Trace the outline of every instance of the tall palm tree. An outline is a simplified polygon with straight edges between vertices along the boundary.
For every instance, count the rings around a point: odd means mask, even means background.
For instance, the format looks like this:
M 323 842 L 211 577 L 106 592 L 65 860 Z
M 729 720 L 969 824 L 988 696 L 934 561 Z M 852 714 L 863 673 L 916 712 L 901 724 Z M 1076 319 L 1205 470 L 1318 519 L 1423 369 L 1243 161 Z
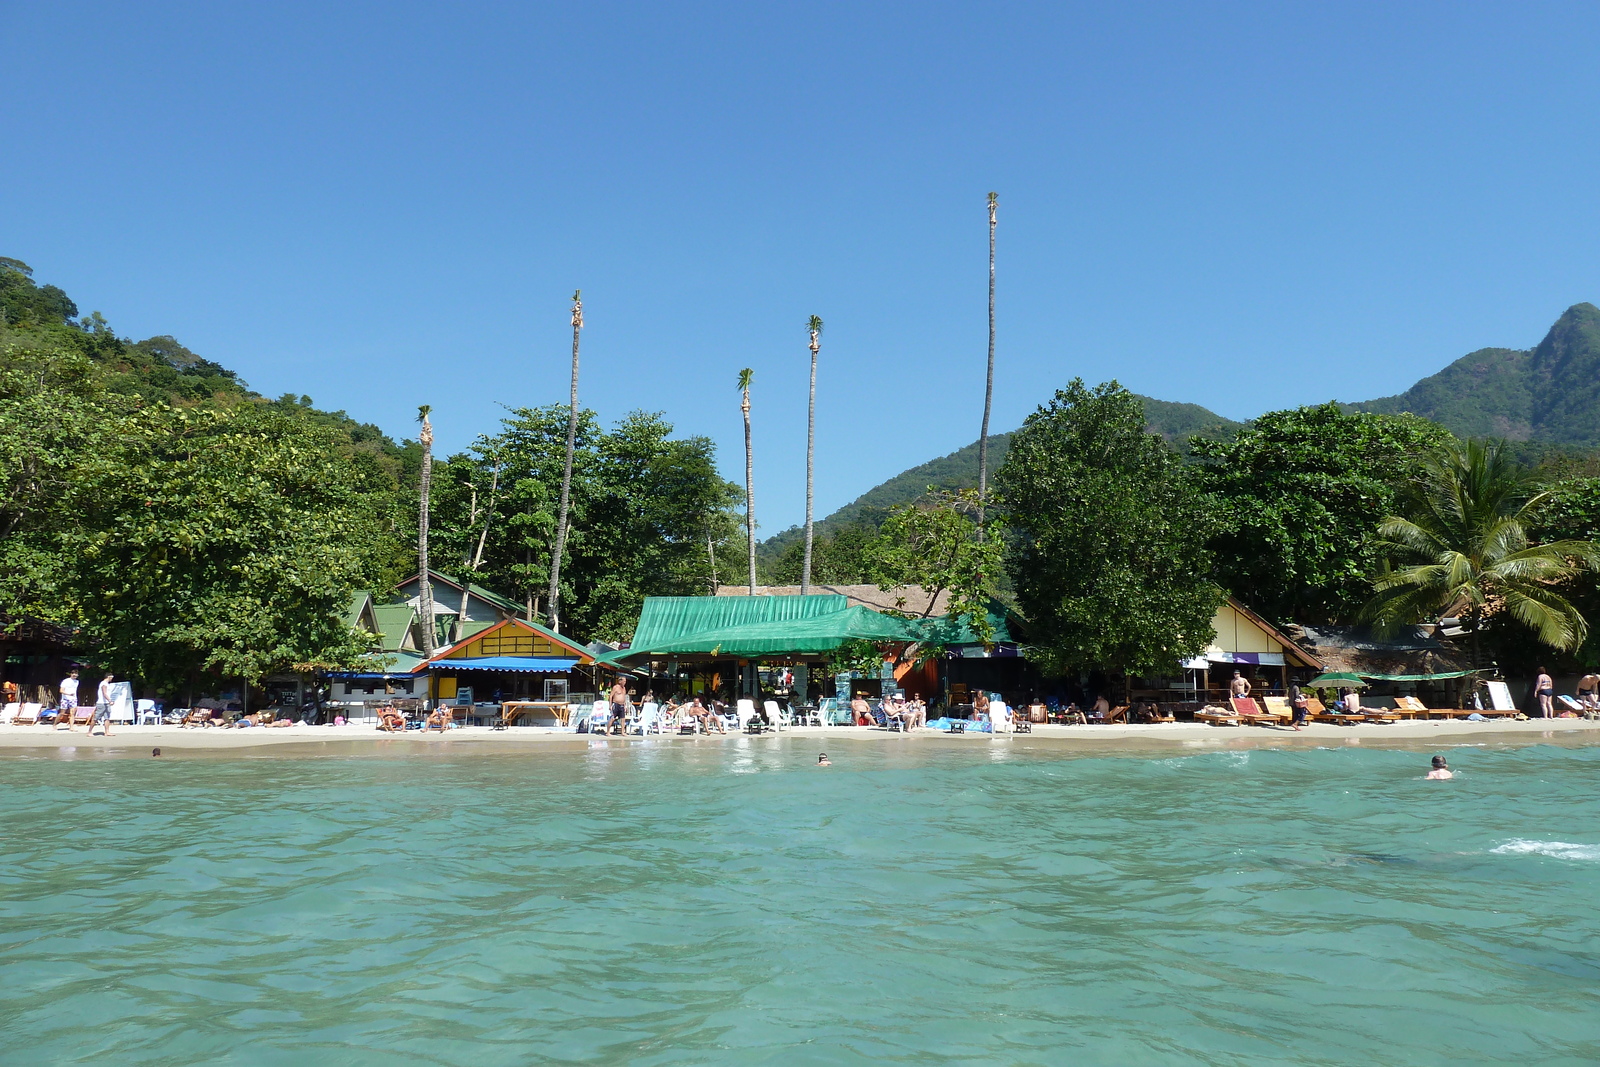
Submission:
M 805 532 L 801 595 L 808 595 L 812 568 L 813 546 L 813 489 L 816 373 L 820 334 L 823 328 L 823 323 L 819 316 L 811 315 L 807 324 L 811 362 L 808 416 L 808 439 L 806 473 Z
M 422 627 L 422 646 L 425 655 L 430 656 L 435 652 L 434 607 L 429 554 L 429 522 L 431 487 L 431 457 L 433 434 L 430 418 L 431 405 L 420 405 L 418 420 L 421 425 L 419 441 L 423 450 L 419 478 L 419 533 L 418 546 L 420 610 Z
M 747 531 L 749 574 L 749 595 L 755 596 L 757 583 L 756 564 L 756 551 L 754 537 L 755 523 L 753 505 L 753 461 L 749 391 L 753 376 L 752 368 L 744 368 L 739 372 L 738 387 L 742 393 L 741 410 L 743 415 L 746 459 L 746 473 Z
M 556 536 L 550 571 L 550 581 L 548 593 L 548 616 L 550 629 L 560 631 L 559 604 L 560 571 L 568 531 L 570 494 L 578 420 L 579 338 L 583 323 L 581 289 L 574 292 L 571 322 L 573 328 L 570 406 Z
M 1540 641 L 1556 650 L 1570 650 L 1582 643 L 1588 631 L 1585 619 L 1553 586 L 1576 577 L 1583 569 L 1600 569 L 1600 546 L 1588 541 L 1570 540 L 1533 544 L 1528 531 L 1548 493 L 1539 491 L 1500 442 L 1452 442 L 1424 461 L 1419 475 L 1402 495 L 1401 515 L 1386 517 L 1378 526 L 1379 544 L 1390 555 L 1390 563 L 1372 579 L 1377 593 L 1367 607 L 1367 615 L 1385 628 L 1439 617 L 1459 616 L 1470 636 L 1473 665 L 1480 666 L 1480 627 L 1486 617 L 1503 612 L 1534 631 Z
M 980 439 L 979 466 L 978 534 L 980 541 L 984 534 L 987 476 L 988 442 L 992 397 L 995 343 L 995 235 L 997 216 L 997 192 L 991 191 L 988 195 L 989 251 L 989 334 L 985 399 Z

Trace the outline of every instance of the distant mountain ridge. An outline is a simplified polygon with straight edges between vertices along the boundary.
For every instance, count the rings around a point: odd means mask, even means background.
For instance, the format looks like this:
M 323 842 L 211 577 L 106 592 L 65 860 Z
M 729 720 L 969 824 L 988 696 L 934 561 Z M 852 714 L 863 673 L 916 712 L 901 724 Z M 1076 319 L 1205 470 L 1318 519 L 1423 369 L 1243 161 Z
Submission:
M 1387 414 L 1410 412 L 1438 422 L 1460 437 L 1501 437 L 1553 450 L 1600 451 L 1600 308 L 1584 301 L 1564 311 L 1539 344 L 1532 349 L 1484 348 L 1468 354 L 1398 395 L 1343 405 L 1348 409 Z M 895 475 L 819 521 L 816 527 L 825 532 L 863 520 L 872 522 L 890 508 L 916 499 L 929 489 L 955 489 L 976 487 L 978 443 L 973 444 Z M 1192 436 L 1225 435 L 1242 426 L 1199 405 L 1143 398 L 1148 428 L 1181 449 Z M 798 526 L 773 535 L 758 547 L 764 559 L 774 558 L 804 534 Z M 990 436 L 991 472 L 1003 463 L 1011 434 Z

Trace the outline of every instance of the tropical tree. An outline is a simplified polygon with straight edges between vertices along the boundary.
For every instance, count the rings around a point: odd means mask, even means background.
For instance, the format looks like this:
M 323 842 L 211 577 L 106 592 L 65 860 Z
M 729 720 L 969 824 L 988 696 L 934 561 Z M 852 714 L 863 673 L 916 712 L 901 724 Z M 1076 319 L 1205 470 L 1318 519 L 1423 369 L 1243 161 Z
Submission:
M 813 535 L 813 486 L 816 376 L 820 334 L 823 328 L 823 323 L 819 316 L 811 315 L 807 324 L 811 357 L 808 416 L 804 552 L 801 580 L 801 595 L 808 595 L 812 571 Z
M 746 521 L 748 556 L 748 572 L 749 594 L 755 596 L 757 581 L 755 527 L 753 503 L 753 459 L 749 391 L 753 376 L 752 368 L 744 368 L 739 372 L 738 387 L 742 394 L 741 411 L 743 416 L 746 463 L 745 494 L 746 498 Z
M 555 537 L 555 546 L 552 553 L 548 597 L 548 620 L 551 629 L 559 633 L 560 572 L 568 531 L 572 472 L 579 416 L 578 399 L 579 365 L 579 337 L 583 323 L 581 290 L 574 291 L 571 321 L 573 332 L 569 415 L 561 490 Z
M 1210 543 L 1218 583 L 1253 608 L 1280 623 L 1318 624 L 1351 620 L 1371 595 L 1370 576 L 1383 554 L 1375 543 L 1377 523 L 1395 510 L 1397 495 L 1422 459 L 1451 437 L 1445 428 L 1417 416 L 1349 412 L 1329 403 L 1266 413 L 1225 440 L 1191 437 L 1189 451 L 1200 461 L 1194 470 L 1200 486 L 1211 495 L 1218 522 Z
M 1202 652 L 1212 636 L 1212 619 L 1223 594 L 1207 577 L 1211 562 L 1205 543 L 1212 521 L 1206 496 L 1194 486 L 1192 473 L 1158 435 L 1148 434 L 1141 400 L 1114 382 L 1090 389 L 1079 379 L 1030 416 L 1013 437 L 996 482 L 1007 520 L 1007 568 L 1031 636 L 1030 656 L 1059 671 L 1120 670 L 1129 675 L 1151 676 L 1174 672 L 1182 660 Z
M 470 485 L 470 499 L 467 531 L 480 530 L 474 547 L 469 540 L 469 550 L 464 554 L 463 563 L 464 574 L 460 577 L 461 595 L 451 641 L 459 641 L 463 639 L 472 577 L 482 566 L 490 529 L 495 517 L 499 493 L 501 462 L 498 454 L 492 454 L 491 475 L 487 498 L 482 510 L 482 523 L 479 529 L 479 499 L 476 479 Z
M 435 649 L 434 604 L 431 580 L 429 545 L 429 529 L 433 433 L 430 419 L 431 405 L 420 405 L 418 420 L 421 425 L 419 439 L 422 449 L 422 459 L 419 477 L 418 554 L 422 638 L 424 655 L 431 656 Z
M 939 595 L 948 592 L 946 615 L 964 621 L 983 644 L 993 643 L 993 629 L 989 616 L 993 577 L 1001 570 L 1002 558 L 1000 538 L 978 539 L 975 520 L 978 504 L 977 493 L 969 489 L 952 492 L 931 491 L 923 500 L 891 509 L 869 551 L 876 582 L 885 591 L 897 586 L 920 585 L 931 594 L 920 615 L 928 618 Z
M 997 216 L 997 192 L 991 191 L 988 195 L 989 253 L 989 334 L 985 398 L 979 446 L 978 534 L 981 539 L 984 530 L 987 483 L 988 439 L 992 399 L 995 341 L 995 235 Z
M 1551 494 L 1540 490 L 1503 442 L 1452 441 L 1424 460 L 1418 474 L 1402 493 L 1399 513 L 1385 517 L 1376 530 L 1388 558 L 1371 580 L 1376 591 L 1365 612 L 1384 629 L 1451 615 L 1462 619 L 1470 638 L 1474 665 L 1481 665 L 1481 627 L 1489 617 L 1508 616 L 1533 632 L 1542 643 L 1561 652 L 1582 645 L 1588 631 L 1586 619 L 1556 588 L 1587 570 L 1600 570 L 1600 544 L 1576 538 L 1537 544 L 1529 534 Z

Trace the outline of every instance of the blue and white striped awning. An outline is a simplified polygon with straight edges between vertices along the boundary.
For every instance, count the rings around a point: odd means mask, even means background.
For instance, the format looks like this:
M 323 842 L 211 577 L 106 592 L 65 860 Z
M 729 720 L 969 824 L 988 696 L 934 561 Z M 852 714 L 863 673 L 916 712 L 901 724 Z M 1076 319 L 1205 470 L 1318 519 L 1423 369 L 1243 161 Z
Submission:
M 445 673 L 453 671 L 490 671 L 540 673 L 564 673 L 572 669 L 579 661 L 575 658 L 508 656 L 454 658 L 435 660 L 428 666 L 432 670 Z

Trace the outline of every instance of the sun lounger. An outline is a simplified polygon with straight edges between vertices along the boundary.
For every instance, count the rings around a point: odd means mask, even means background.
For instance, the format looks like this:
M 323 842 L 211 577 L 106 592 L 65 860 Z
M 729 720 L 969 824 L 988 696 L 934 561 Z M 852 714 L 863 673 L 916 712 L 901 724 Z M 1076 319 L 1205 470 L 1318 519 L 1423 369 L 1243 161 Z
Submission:
M 1349 725 L 1363 721 L 1362 716 L 1353 716 L 1329 711 L 1318 698 L 1308 698 L 1307 706 L 1308 716 L 1311 721 L 1341 725 Z
M 1290 723 L 1293 719 L 1293 711 L 1286 697 L 1266 696 L 1261 700 L 1267 714 L 1271 716 L 1279 723 Z
M 93 705 L 78 705 L 72 711 L 70 717 L 70 726 L 76 726 L 81 724 L 87 725 L 92 722 L 95 709 Z
M 1202 722 L 1215 726 L 1229 725 L 1236 726 L 1241 724 L 1240 716 L 1234 711 L 1208 706 L 1194 713 L 1195 721 Z
M 22 703 L 16 715 L 12 720 L 13 724 L 20 725 L 32 725 L 38 722 L 42 706 L 38 703 Z
M 1242 722 L 1246 722 L 1258 724 L 1264 721 L 1272 721 L 1275 717 L 1264 712 L 1254 698 L 1248 697 L 1231 697 L 1230 705 Z
M 21 706 L 20 702 L 12 702 L 5 705 L 4 709 L 0 711 L 0 726 L 14 721 L 21 710 Z

